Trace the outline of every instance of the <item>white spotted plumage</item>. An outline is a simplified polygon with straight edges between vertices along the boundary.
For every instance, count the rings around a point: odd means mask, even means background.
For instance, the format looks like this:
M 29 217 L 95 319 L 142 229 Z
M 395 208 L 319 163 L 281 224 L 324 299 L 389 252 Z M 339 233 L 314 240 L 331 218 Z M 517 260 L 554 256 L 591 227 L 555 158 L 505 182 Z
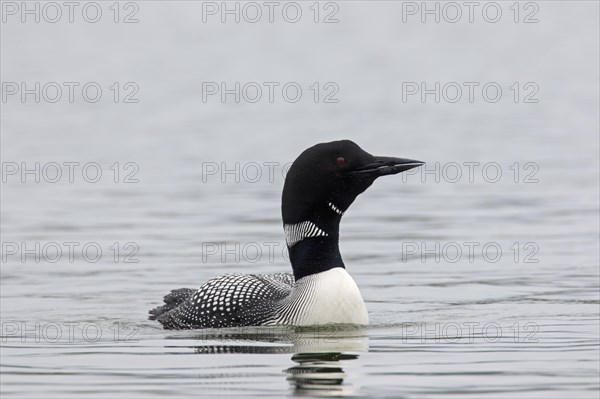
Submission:
M 202 327 L 214 328 L 237 326 L 276 325 L 293 325 L 302 326 L 333 323 L 368 324 L 368 314 L 360 292 L 355 282 L 344 268 L 338 267 L 323 272 L 310 275 L 294 281 L 293 275 L 285 273 L 269 274 L 228 274 L 211 279 L 186 299 L 162 312 L 161 308 L 156 309 L 157 318 L 166 328 L 183 329 Z

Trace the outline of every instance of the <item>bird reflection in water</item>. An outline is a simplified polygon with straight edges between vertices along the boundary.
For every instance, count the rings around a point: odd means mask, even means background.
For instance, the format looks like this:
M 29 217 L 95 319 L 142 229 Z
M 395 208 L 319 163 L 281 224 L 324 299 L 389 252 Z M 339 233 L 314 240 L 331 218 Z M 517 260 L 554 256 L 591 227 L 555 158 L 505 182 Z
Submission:
M 338 396 L 344 396 L 353 393 L 355 387 L 343 383 L 347 375 L 341 365 L 340 360 L 353 360 L 358 358 L 358 355 L 338 352 L 330 352 L 328 353 L 300 353 L 292 356 L 292 360 L 299 364 L 285 370 L 289 375 L 287 379 L 295 388 L 295 393 L 299 395 Z
M 194 347 L 196 353 L 209 354 L 229 353 L 262 354 L 293 353 L 291 359 L 295 364 L 283 371 L 293 388 L 296 395 L 322 396 L 345 396 L 355 394 L 359 387 L 347 382 L 348 373 L 343 367 L 346 361 L 358 359 L 358 353 L 368 350 L 368 336 L 363 328 L 355 326 L 325 325 L 326 326 L 296 328 L 290 327 L 248 327 L 237 329 L 203 330 L 200 336 L 196 335 L 196 339 L 207 344 Z

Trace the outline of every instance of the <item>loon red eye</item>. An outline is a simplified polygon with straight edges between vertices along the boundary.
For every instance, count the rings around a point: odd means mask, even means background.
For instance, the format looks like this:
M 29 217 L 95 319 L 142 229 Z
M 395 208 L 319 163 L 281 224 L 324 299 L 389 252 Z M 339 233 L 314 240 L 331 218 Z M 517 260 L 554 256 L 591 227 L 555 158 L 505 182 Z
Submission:
M 342 166 L 346 163 L 346 159 L 343 157 L 338 157 L 336 160 L 336 164 L 341 167 Z

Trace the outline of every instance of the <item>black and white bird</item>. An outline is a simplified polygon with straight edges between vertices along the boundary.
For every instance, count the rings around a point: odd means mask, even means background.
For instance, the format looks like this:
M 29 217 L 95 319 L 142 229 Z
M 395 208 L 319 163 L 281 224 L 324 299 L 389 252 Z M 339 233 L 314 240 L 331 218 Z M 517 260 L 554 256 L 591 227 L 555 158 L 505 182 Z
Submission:
M 259 274 L 227 274 L 211 279 L 198 289 L 183 288 L 171 291 L 164 299 L 164 304 L 150 311 L 150 319 L 156 319 L 167 329 L 221 328 L 226 327 L 278 325 L 306 326 L 338 323 L 368 325 L 368 313 L 360 292 L 354 280 L 346 270 L 339 249 L 339 225 L 342 217 L 358 195 L 365 191 L 378 177 L 395 174 L 420 166 L 423 162 L 407 159 L 370 155 L 349 139 L 318 144 L 302 152 L 294 162 L 286 175 L 282 198 L 283 225 L 293 273 Z

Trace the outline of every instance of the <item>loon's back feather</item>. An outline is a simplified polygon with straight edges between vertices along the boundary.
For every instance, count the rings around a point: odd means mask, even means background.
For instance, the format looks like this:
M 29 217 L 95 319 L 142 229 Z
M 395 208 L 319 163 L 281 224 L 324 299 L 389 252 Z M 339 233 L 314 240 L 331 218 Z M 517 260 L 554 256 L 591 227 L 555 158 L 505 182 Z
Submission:
M 196 291 L 188 289 L 175 290 L 165 297 L 165 304 L 149 312 L 167 329 L 219 328 L 234 327 L 278 325 L 314 325 L 332 323 L 368 324 L 368 315 L 361 295 L 354 281 L 344 268 L 338 267 L 302 278 L 296 282 L 292 274 L 285 273 L 269 274 L 228 274 L 209 280 Z
M 149 311 L 150 316 L 149 317 L 150 320 L 155 320 L 161 315 L 180 305 L 184 301 L 194 294 L 197 290 L 190 288 L 181 288 L 173 290 L 163 298 L 164 305 L 155 308 Z
M 174 290 L 164 298 L 165 305 L 156 308 L 150 311 L 151 318 L 158 320 L 166 329 L 216 328 L 263 325 L 274 319 L 276 315 L 276 304 L 283 299 L 290 295 L 294 286 L 294 276 L 290 273 L 276 273 L 274 274 L 226 274 L 209 280 L 197 290 L 185 288 Z

